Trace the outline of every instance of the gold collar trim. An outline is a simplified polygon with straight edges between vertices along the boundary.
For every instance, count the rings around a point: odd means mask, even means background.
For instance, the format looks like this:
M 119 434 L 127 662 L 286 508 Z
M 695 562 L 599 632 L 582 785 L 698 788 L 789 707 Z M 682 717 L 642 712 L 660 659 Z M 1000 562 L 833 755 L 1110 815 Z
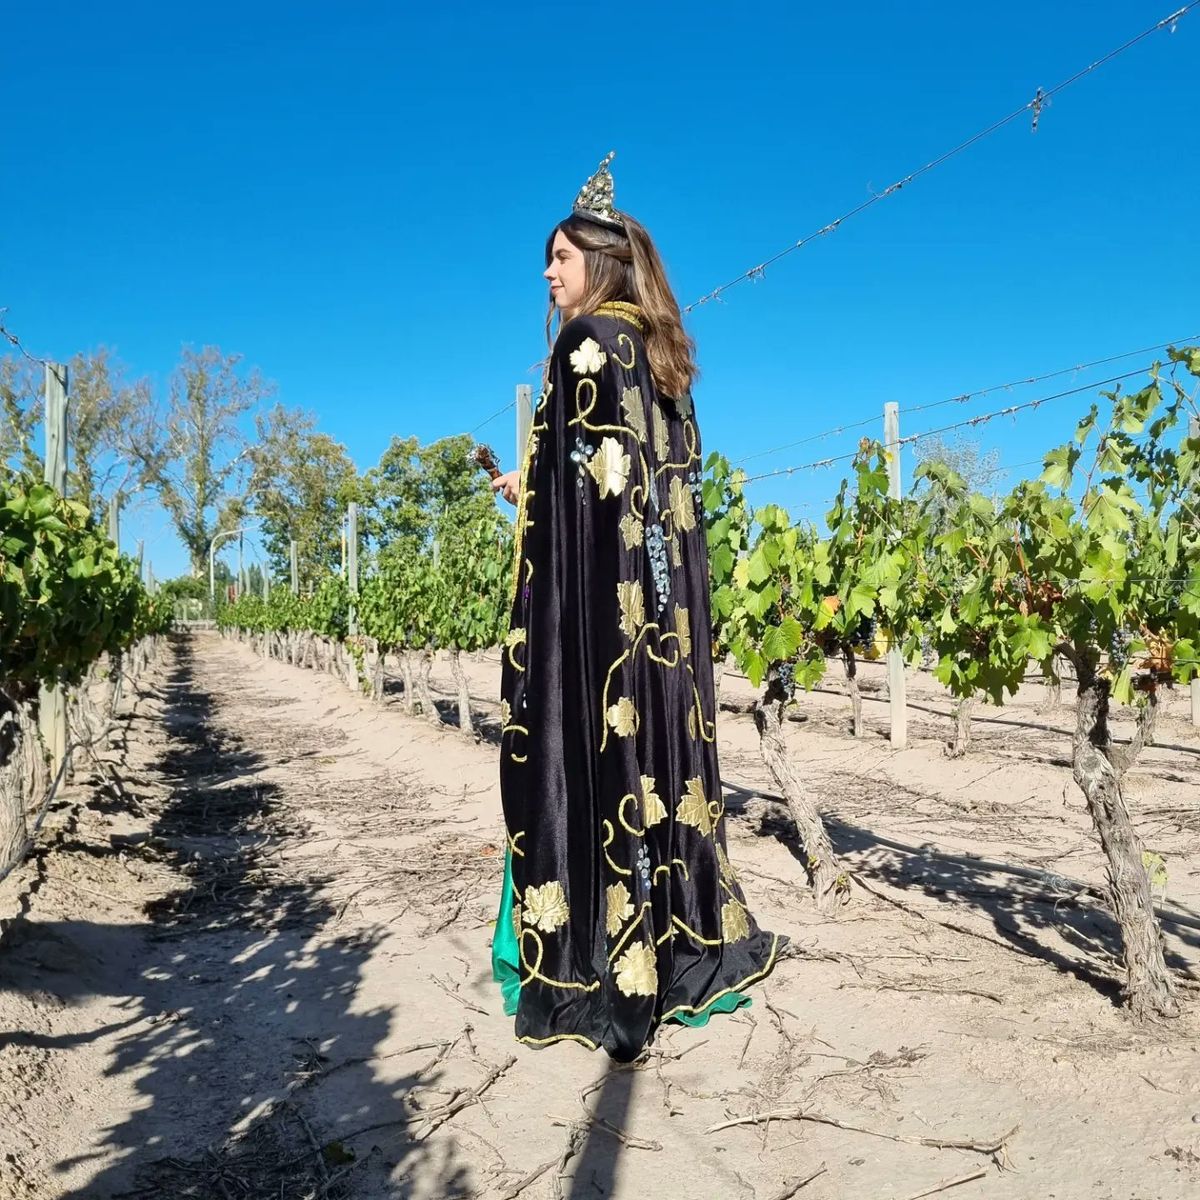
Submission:
M 627 321 L 641 332 L 645 326 L 645 319 L 642 309 L 637 305 L 629 302 L 619 301 L 611 301 L 600 304 L 595 311 L 596 316 L 609 316 Z

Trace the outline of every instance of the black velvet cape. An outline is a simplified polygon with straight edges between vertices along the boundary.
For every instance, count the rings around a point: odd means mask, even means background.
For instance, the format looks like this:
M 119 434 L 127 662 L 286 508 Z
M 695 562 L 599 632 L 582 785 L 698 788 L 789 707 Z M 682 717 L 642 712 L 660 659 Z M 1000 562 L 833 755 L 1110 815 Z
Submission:
M 567 323 L 556 340 L 544 390 L 536 407 L 521 475 L 511 623 L 503 654 L 501 786 L 511 865 L 520 992 L 516 1012 L 516 1036 L 535 1045 L 571 1038 L 627 1062 L 638 1055 L 663 1019 L 694 1024 L 744 1001 L 737 993 L 772 969 L 780 939 L 757 928 L 728 859 L 716 740 L 707 547 L 701 493 L 701 444 L 691 401 L 660 397 L 649 368 L 638 308 L 614 303 Z

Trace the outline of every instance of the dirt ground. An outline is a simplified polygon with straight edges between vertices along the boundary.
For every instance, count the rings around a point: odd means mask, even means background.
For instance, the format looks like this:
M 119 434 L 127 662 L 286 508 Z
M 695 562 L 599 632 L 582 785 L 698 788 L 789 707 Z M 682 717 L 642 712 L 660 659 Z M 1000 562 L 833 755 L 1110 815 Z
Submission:
M 852 904 L 831 920 L 810 905 L 790 828 L 760 764 L 743 681 L 727 677 L 719 736 L 732 852 L 760 924 L 790 935 L 797 949 L 754 994 L 753 1007 L 699 1029 L 671 1027 L 642 1062 L 625 1069 L 570 1043 L 539 1051 L 516 1044 L 490 975 L 488 947 L 503 859 L 497 772 L 497 656 L 469 665 L 482 739 L 402 713 L 396 684 L 380 707 L 329 678 L 256 657 L 248 647 L 202 633 L 172 641 L 126 703 L 102 773 L 85 762 L 52 819 L 46 850 L 0 896 L 0 1198 L 377 1198 L 791 1200 L 907 1200 L 943 1194 L 958 1200 L 1162 1200 L 1200 1195 L 1200 991 L 1185 991 L 1185 1016 L 1163 1028 L 1137 1029 L 1118 1008 L 1114 929 L 1096 895 L 1103 863 L 1069 768 L 1070 696 L 1056 709 L 1032 686 L 1013 706 L 978 713 L 972 754 L 948 761 L 949 701 L 925 675 L 911 681 L 910 749 L 890 750 L 880 670 L 865 669 L 867 736 L 853 740 L 835 671 L 826 690 L 805 698 L 787 736 L 855 882 Z M 1142 838 L 1167 861 L 1164 931 L 1173 963 L 1200 973 L 1200 740 L 1178 695 L 1127 787 Z M 452 720 L 450 673 L 442 663 L 433 677 L 444 721 Z

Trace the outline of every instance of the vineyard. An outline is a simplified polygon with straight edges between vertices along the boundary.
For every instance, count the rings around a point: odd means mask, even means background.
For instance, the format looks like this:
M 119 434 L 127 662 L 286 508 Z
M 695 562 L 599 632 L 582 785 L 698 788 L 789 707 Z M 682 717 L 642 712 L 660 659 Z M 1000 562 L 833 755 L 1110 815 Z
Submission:
M 827 535 L 773 505 L 751 510 L 742 473 L 712 455 L 704 487 L 709 529 L 715 655 L 731 660 L 760 695 L 753 708 L 764 760 L 800 834 L 814 900 L 830 913 L 849 898 L 850 880 L 840 866 L 814 799 L 789 759 L 781 730 L 789 709 L 824 681 L 830 662 L 841 662 L 850 696 L 854 736 L 864 732 L 858 665 L 891 653 L 913 668 L 925 663 L 957 703 L 955 745 L 960 754 L 970 737 L 970 705 L 977 697 L 998 708 L 1034 673 L 1059 687 L 1065 666 L 1078 695 L 1071 767 L 1106 858 L 1109 906 L 1121 930 L 1125 998 L 1137 1018 L 1177 1016 L 1179 984 L 1166 966 L 1152 899 L 1152 875 L 1164 868 L 1136 837 L 1121 782 L 1153 738 L 1162 690 L 1191 682 L 1200 663 L 1200 438 L 1189 430 L 1200 348 L 1170 349 L 1168 365 L 1135 391 L 1106 393 L 1079 422 L 1072 443 L 1047 450 L 1043 474 L 997 498 L 975 493 L 944 463 L 921 468 L 914 496 L 889 496 L 886 447 L 865 439 L 826 519 Z M 510 541 L 501 530 L 484 527 L 444 531 L 426 550 L 387 562 L 353 594 L 341 576 L 329 575 L 304 599 L 278 589 L 265 600 L 250 595 L 221 610 L 220 627 L 295 666 L 318 666 L 381 701 L 389 654 L 402 672 L 404 707 L 441 721 L 428 686 L 435 655 L 444 652 L 455 680 L 459 729 L 471 739 L 475 730 L 462 656 L 498 645 L 506 635 Z M 1114 743 L 1109 724 L 1114 703 L 1137 714 L 1131 743 Z
M 75 749 L 90 749 L 105 736 L 123 676 L 136 676 L 171 623 L 170 606 L 146 592 L 135 563 L 123 557 L 97 526 L 87 508 L 28 476 L 14 475 L 0 480 L 0 882 L 25 860 Z M 65 692 L 68 741 L 56 754 L 52 738 L 45 754 L 37 720 L 47 689 Z
M 82 967 L 83 1003 L 57 1016 L 36 999 L 9 1016 L 60 1038 L 98 1037 L 127 1071 L 67 1123 L 79 1140 L 102 1111 L 114 1130 L 96 1168 L 71 1167 L 77 1195 L 238 1195 L 384 1195 L 396 1171 L 416 1195 L 513 1195 L 560 1187 L 572 1162 L 602 1181 L 613 1167 L 605 1145 L 632 1105 L 646 1126 L 617 1140 L 669 1189 L 672 1162 L 704 1145 L 717 1190 L 829 1182 L 909 1196 L 924 1186 L 987 1187 L 979 1195 L 1189 1196 L 1200 1176 L 1189 1150 L 1200 915 L 1194 905 L 1197 737 L 1189 687 L 1200 658 L 1200 543 L 1194 511 L 1200 443 L 1191 425 L 1200 351 L 1174 348 L 1137 389 L 1098 396 L 1067 444 L 1047 447 L 1041 474 L 996 495 L 973 490 L 946 462 L 928 461 L 905 496 L 888 487 L 889 447 L 864 439 L 820 527 L 751 501 L 754 481 L 714 453 L 703 481 L 732 858 L 769 927 L 788 933 L 796 947 L 750 1012 L 693 1035 L 670 1032 L 633 1072 L 595 1072 L 588 1058 L 514 1057 L 485 962 L 502 851 L 493 762 L 503 716 L 496 701 L 512 586 L 511 533 L 468 489 L 461 507 L 433 500 L 423 542 L 371 527 L 360 578 L 329 569 L 221 604 L 216 632 L 169 630 L 169 604 L 148 594 L 84 507 L 24 478 L 7 482 L 5 538 L 9 611 L 21 614 L 6 695 L 22 696 L 23 764 L 39 735 L 28 707 L 37 681 L 72 688 L 74 722 L 95 748 L 63 794 L 25 820 L 43 840 L 7 890 L 25 914 L 6 934 L 10 977 L 44 981 L 58 959 L 36 932 L 58 927 Z M 27 1076 L 85 1089 L 88 1066 L 61 1059 L 35 1038 L 16 1047 Z M 166 1156 L 145 1150 L 144 1103 L 186 1114 L 194 1133 Z M 45 1147 L 26 1138 L 11 1152 L 16 1196 L 42 1195 Z M 147 932 L 106 968 L 104 955 L 138 912 Z M 69 610 L 44 612 L 45 578 L 76 587 Z M 144 1000 L 126 997 L 125 955 L 154 980 Z M 245 1095 L 235 1122 L 212 1097 L 233 1087 L 236 1062 Z M 904 749 L 894 746 L 897 666 L 909 725 Z M 132 1002 L 157 1016 L 125 1035 L 118 1014 Z M 186 1100 L 190 1053 L 212 1082 Z M 548 1126 L 510 1101 L 533 1087 Z M 1076 1127 L 1078 1161 L 1060 1152 L 1063 1123 Z M 504 1150 L 472 1151 L 489 1140 L 489 1118 L 504 1130 Z M 30 1128 L 28 1106 L 7 1098 L 18 1129 Z M 545 1157 L 546 1130 L 562 1128 L 564 1146 Z M 225 1030 L 220 1012 L 233 1003 L 243 1015 Z M 407 1020 L 387 1029 L 397 995 Z M 91 919 L 68 916 L 83 898 Z
M 1189 1196 L 1200 1177 L 1189 1151 L 1195 1089 L 1190 1059 L 1198 991 L 1194 708 L 1200 591 L 1193 408 L 1200 353 L 1179 348 L 1138 389 L 1099 396 L 1067 443 L 1046 449 L 1042 473 L 999 495 L 974 491 L 945 463 L 927 462 L 908 495 L 889 492 L 887 446 L 864 439 L 820 529 L 772 505 L 751 506 L 752 480 L 715 454 L 704 478 L 731 855 L 770 928 L 786 931 L 796 947 L 757 1007 L 708 1030 L 701 1044 L 671 1032 L 633 1073 L 602 1072 L 577 1098 L 589 1061 L 514 1058 L 484 959 L 502 850 L 492 760 L 504 717 L 495 701 L 511 591 L 511 540 L 505 522 L 463 522 L 437 502 L 424 545 L 401 539 L 366 557 L 360 582 L 330 570 L 222 605 L 214 633 L 175 634 L 111 710 L 123 736 L 94 778 L 138 806 L 121 844 L 137 869 L 106 863 L 103 808 L 89 802 L 38 863 L 42 887 L 25 905 L 44 919 L 81 893 L 117 928 L 132 905 L 150 912 L 154 1006 L 197 1014 L 134 1035 L 117 1056 L 154 1062 L 135 1090 L 187 1112 L 201 1156 L 152 1154 L 141 1118 L 118 1120 L 112 1146 L 133 1149 L 133 1171 L 112 1160 L 89 1187 L 133 1188 L 129 1195 L 202 1195 L 219 1180 L 235 1195 L 383 1194 L 395 1169 L 417 1195 L 517 1195 L 557 1187 L 572 1159 L 596 1181 L 612 1178 L 605 1145 L 633 1106 L 645 1128 L 617 1140 L 669 1189 L 671 1162 L 707 1144 L 715 1194 L 834 1177 L 871 1195 L 975 1184 L 991 1195 Z M 245 1010 L 233 1036 L 249 1089 L 239 1122 L 213 1115 L 209 1090 L 184 1101 L 177 1058 L 191 1044 L 227 1088 L 229 1037 L 203 1032 L 203 1015 L 235 1002 Z M 128 618 L 95 635 L 105 663 L 152 629 L 153 604 L 132 591 Z M 51 1025 L 67 1037 L 114 1020 L 102 971 L 82 1012 Z M 907 749 L 895 749 L 895 658 L 905 681 Z M 551 1124 L 524 1120 L 508 1100 L 534 1087 Z M 37 976 L 45 959 L 16 938 L 13 969 Z M 504 1147 L 477 1157 L 469 1147 L 491 1139 L 490 1113 L 504 1131 Z M 407 1019 L 389 1031 L 378 1023 L 400 994 Z M 1078 1160 L 1060 1152 L 1063 1122 L 1077 1129 Z M 544 1158 L 546 1129 L 564 1128 L 563 1150 Z M 44 1073 L 54 1058 L 28 1049 L 25 1066 Z M 85 681 L 88 655 L 54 678 Z M 270 979 L 287 966 L 286 996 Z
M 1195 0 L 1139 27 L 1119 7 L 901 10 L 639 10 L 606 37 L 581 39 L 523 8 L 339 13 L 288 23 L 256 10 L 80 12 L 52 29 L 31 5 L 5 15 L 12 60 L 16 112 L 6 204 L 0 355 L 0 1200 L 1192 1200 L 1200 1191 L 1200 340 L 1191 316 Z M 617 144 L 572 204 L 560 187 L 608 124 Z M 560 322 L 578 312 L 629 331 L 564 352 Z M 187 338 L 202 332 L 254 349 L 255 360 Z M 524 1000 L 513 1024 L 509 920 Z M 629 88 L 622 73 L 639 51 L 655 74 Z

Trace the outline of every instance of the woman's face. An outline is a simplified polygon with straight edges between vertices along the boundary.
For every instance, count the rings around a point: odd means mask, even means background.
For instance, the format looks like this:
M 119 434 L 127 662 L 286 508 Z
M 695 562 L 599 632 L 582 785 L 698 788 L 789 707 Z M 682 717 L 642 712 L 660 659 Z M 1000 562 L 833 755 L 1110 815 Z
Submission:
M 572 310 L 578 307 L 583 298 L 586 288 L 585 260 L 582 251 L 570 242 L 560 229 L 556 234 L 552 245 L 551 260 L 543 274 L 550 285 L 551 297 L 560 310 Z

